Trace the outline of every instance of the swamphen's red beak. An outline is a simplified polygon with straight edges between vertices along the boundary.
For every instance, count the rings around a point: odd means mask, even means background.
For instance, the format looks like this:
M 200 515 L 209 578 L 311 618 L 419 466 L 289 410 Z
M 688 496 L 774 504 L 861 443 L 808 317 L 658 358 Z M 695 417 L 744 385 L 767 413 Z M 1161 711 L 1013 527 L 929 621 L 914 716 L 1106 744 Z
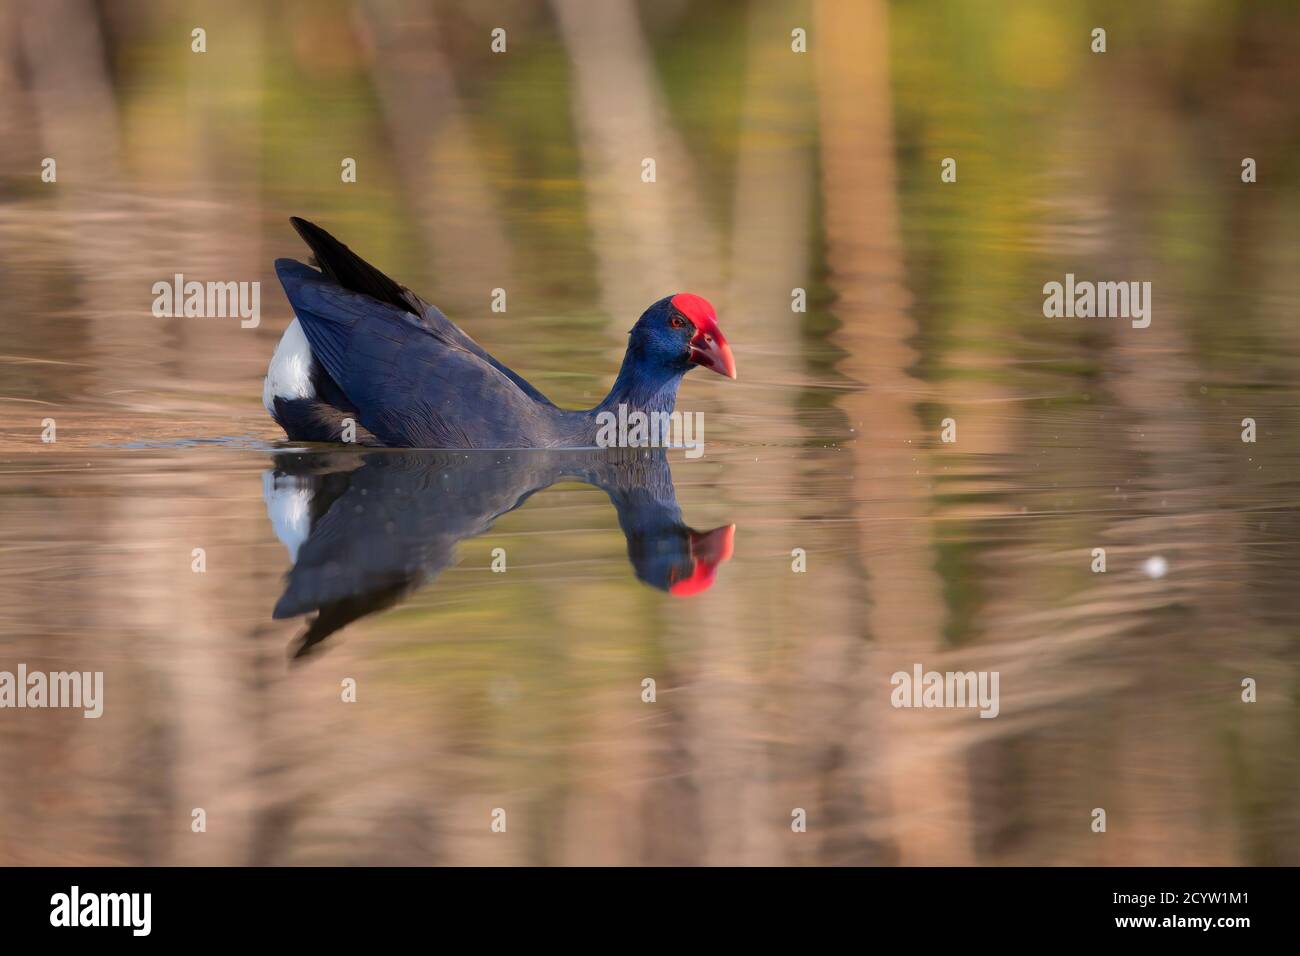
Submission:
M 690 552 L 695 561 L 695 567 L 690 577 L 672 583 L 668 591 L 675 596 L 689 596 L 703 592 L 712 586 L 719 566 L 731 558 L 733 552 L 735 524 L 719 527 L 708 532 L 691 532 L 690 543 Z
M 701 297 L 688 293 L 681 293 L 673 297 L 672 304 L 695 325 L 696 331 L 690 341 L 690 361 L 733 379 L 737 378 L 735 361 L 726 339 L 717 323 L 713 308 L 709 302 Z

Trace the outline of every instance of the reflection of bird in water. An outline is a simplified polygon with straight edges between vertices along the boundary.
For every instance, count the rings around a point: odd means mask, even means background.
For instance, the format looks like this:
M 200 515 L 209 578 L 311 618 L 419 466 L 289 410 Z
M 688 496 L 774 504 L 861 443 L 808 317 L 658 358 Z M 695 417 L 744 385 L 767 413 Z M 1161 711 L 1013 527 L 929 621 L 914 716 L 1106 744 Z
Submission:
M 539 450 L 505 452 L 467 451 L 286 452 L 275 455 L 275 468 L 264 473 L 264 493 L 272 525 L 294 562 L 272 617 L 280 619 L 316 612 L 294 655 L 303 656 L 332 633 L 368 614 L 394 605 L 454 563 L 457 542 L 487 532 L 498 517 L 520 506 L 530 495 L 564 479 L 582 481 L 603 489 L 614 503 L 636 576 L 651 586 L 685 597 L 710 587 L 719 565 L 731 556 L 734 525 L 699 533 L 682 522 L 666 457 L 662 449 L 613 449 L 605 451 Z

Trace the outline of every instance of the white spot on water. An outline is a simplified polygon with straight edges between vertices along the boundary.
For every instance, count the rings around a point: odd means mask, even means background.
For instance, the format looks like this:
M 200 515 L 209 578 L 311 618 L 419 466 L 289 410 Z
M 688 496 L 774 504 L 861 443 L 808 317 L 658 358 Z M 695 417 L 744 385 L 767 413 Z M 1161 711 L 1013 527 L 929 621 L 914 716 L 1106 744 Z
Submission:
M 1162 578 L 1167 573 L 1168 567 L 1166 559 L 1162 556 L 1157 555 L 1151 557 L 1144 561 L 1141 567 L 1143 573 L 1148 577 L 1154 579 Z

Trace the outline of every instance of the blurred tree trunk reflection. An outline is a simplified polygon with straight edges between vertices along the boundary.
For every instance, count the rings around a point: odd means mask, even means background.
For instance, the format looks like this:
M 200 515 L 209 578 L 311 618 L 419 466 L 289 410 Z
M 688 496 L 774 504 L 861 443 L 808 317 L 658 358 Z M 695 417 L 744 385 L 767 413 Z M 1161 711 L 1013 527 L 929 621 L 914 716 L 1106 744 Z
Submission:
M 401 0 L 361 0 L 359 13 L 372 29 L 376 47 L 371 67 L 405 192 L 435 265 L 437 300 L 448 309 L 457 304 L 486 311 L 494 288 L 511 289 L 514 285 L 511 251 L 502 216 L 486 178 L 484 159 L 472 136 L 455 85 L 452 68 L 442 49 L 444 40 L 428 4 Z
M 574 88 L 574 123 L 577 129 L 587 196 L 587 215 L 600 274 L 603 304 L 620 335 L 649 303 L 669 293 L 710 286 L 720 273 L 719 240 L 697 186 L 688 153 L 661 99 L 648 46 L 631 0 L 591 4 L 576 0 L 552 0 L 561 34 L 569 54 Z M 655 182 L 642 181 L 644 159 L 655 161 Z
M 860 384 L 842 403 L 857 436 L 853 449 L 859 508 L 860 557 L 868 579 L 869 601 L 865 631 L 875 645 L 858 663 L 854 685 L 864 699 L 845 746 L 855 770 L 862 775 L 871 834 L 894 848 L 899 863 L 917 865 L 968 863 L 971 858 L 968 783 L 964 763 L 936 727 L 933 712 L 891 708 L 889 676 L 941 649 L 944 597 L 934 565 L 929 467 L 917 463 L 923 431 L 915 406 L 925 395 L 925 385 L 908 372 L 916 357 L 908 342 L 918 331 L 909 311 L 895 193 L 893 118 L 890 104 L 888 18 L 883 0 L 853 4 L 819 0 L 811 43 L 817 46 L 823 186 L 829 282 L 838 297 L 832 309 L 842 325 L 835 337 L 847 353 L 840 370 Z

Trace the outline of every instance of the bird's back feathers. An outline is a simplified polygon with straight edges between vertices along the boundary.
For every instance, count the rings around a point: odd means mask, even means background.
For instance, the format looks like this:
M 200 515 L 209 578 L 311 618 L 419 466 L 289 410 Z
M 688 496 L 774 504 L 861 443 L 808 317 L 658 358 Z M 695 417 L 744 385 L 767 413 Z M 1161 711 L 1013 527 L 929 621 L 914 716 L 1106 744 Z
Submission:
M 339 286 L 327 276 L 291 259 L 276 260 L 277 272 L 309 343 L 313 355 L 357 412 L 357 421 L 383 443 L 413 447 L 520 447 L 546 442 L 540 433 L 555 407 L 541 405 L 495 364 L 461 344 L 460 337 L 422 323 L 413 313 Z
M 291 217 L 291 223 L 313 252 L 313 258 L 321 273 L 343 288 L 410 313 L 449 342 L 459 346 L 482 358 L 505 375 L 534 400 L 546 405 L 553 404 L 529 383 L 493 357 L 437 308 L 394 280 L 362 258 L 322 228 L 300 217 Z

